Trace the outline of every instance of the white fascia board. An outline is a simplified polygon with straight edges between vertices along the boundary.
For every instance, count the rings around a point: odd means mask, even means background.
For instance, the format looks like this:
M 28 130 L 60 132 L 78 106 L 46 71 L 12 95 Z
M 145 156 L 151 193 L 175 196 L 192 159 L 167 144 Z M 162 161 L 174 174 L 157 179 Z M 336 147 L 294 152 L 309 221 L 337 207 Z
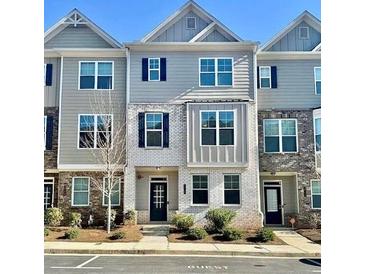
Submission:
M 104 171 L 106 170 L 106 166 L 101 164 L 61 164 L 58 166 L 58 170 L 61 171 Z M 122 165 L 116 167 L 120 169 L 120 170 L 124 169 Z
M 100 48 L 102 49 L 92 48 L 54 48 L 52 49 L 45 49 L 44 52 L 44 57 L 58 57 L 62 56 L 67 57 L 126 57 L 126 49 L 124 48 L 118 48 L 108 49 Z
M 214 29 L 214 27 L 216 24 L 217 23 L 213 22 L 211 23 L 205 28 L 191 39 L 189 42 L 192 43 L 190 42 L 195 42 L 199 40 L 199 41 L 203 39 L 211 33 Z
M 320 52 L 321 50 L 321 43 L 320 43 L 311 51 L 314 52 Z
M 321 52 L 311 52 L 313 51 L 305 52 L 299 52 L 301 51 L 296 52 L 292 51 L 288 52 L 262 52 L 262 51 L 257 53 L 257 60 L 306 60 L 321 59 Z

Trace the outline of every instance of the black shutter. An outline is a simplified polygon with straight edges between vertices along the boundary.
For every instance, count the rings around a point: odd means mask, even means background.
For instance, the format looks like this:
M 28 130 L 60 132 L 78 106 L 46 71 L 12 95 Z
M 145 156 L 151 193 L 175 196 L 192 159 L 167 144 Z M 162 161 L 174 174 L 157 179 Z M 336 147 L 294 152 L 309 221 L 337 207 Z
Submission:
M 163 113 L 163 147 L 169 147 L 169 113 Z
M 275 66 L 271 66 L 271 88 L 277 88 L 277 67 Z
M 52 84 L 52 64 L 47 64 L 46 67 L 46 86 L 51 86 Z
M 142 81 L 148 81 L 148 58 L 142 58 Z
M 53 117 L 51 116 L 47 116 L 46 129 L 46 150 L 51 150 L 52 148 L 53 129 Z
M 260 70 L 258 65 L 257 68 L 257 88 L 260 88 Z
M 160 81 L 166 81 L 166 58 L 160 58 Z
M 138 147 L 145 147 L 145 114 L 143 113 L 138 113 Z

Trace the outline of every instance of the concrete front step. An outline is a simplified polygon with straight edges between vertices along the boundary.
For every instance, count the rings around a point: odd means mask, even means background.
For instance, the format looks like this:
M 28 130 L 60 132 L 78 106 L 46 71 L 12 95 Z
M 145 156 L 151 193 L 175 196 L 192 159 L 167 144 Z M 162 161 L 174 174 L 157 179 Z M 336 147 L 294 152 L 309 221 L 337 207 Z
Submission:
M 169 233 L 170 226 L 168 225 L 143 225 L 141 231 L 144 236 L 167 236 Z

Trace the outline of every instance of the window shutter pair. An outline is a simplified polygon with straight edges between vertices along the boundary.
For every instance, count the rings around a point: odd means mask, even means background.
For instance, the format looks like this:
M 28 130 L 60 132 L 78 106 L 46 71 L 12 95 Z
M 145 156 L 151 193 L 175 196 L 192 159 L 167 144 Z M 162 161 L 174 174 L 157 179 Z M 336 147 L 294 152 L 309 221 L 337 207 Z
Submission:
M 53 129 L 53 117 L 51 116 L 47 116 L 46 134 L 46 150 L 51 150 L 52 148 Z
M 52 86 L 52 64 L 46 64 L 46 78 L 45 83 L 46 81 L 45 85 L 48 86 Z
M 142 113 L 138 113 L 138 147 L 143 148 L 145 147 L 145 112 L 140 112 Z M 169 147 L 169 113 L 163 113 L 163 147 Z
M 160 58 L 160 81 L 166 81 L 167 77 L 166 64 L 166 58 Z M 149 71 L 148 64 L 148 58 L 142 58 L 142 81 L 148 81 L 148 75 Z
M 271 88 L 277 88 L 277 67 L 275 66 L 271 66 Z M 260 68 L 258 65 L 257 70 L 257 88 L 260 88 Z

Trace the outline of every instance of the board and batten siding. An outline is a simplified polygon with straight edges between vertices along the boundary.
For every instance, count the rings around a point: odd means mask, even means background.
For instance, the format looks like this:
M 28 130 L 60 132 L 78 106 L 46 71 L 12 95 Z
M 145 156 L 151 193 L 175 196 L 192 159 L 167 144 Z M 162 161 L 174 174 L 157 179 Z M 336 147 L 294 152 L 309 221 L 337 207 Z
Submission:
M 114 90 L 110 93 L 112 94 L 114 126 L 118 123 L 123 123 L 122 118 L 125 114 L 126 84 L 126 58 L 68 58 L 64 57 L 63 87 L 62 96 L 61 117 L 60 152 L 59 164 L 98 164 L 94 157 L 90 149 L 78 149 L 78 114 L 93 114 L 93 110 L 94 94 L 98 94 L 96 98 L 100 98 L 100 94 L 105 94 L 105 101 L 108 97 L 108 91 L 98 90 L 78 90 L 79 65 L 79 61 L 114 61 Z
M 52 84 L 53 85 L 49 86 L 44 85 L 44 107 L 57 107 L 59 104 L 59 97 L 60 69 L 60 65 L 61 61 L 60 58 L 44 58 L 44 64 L 52 64 Z
M 159 103 L 180 103 L 188 100 L 227 99 L 229 100 L 240 99 L 244 100 L 253 99 L 254 92 L 253 81 L 253 56 L 252 52 L 239 52 L 235 51 L 215 52 L 200 52 L 131 52 L 131 56 L 130 89 L 131 87 L 130 100 L 131 103 L 144 103 L 148 102 Z M 199 58 L 208 58 L 221 57 L 234 58 L 233 79 L 233 87 L 199 87 Z M 166 58 L 166 67 L 167 81 L 142 81 L 142 58 Z
M 258 99 L 257 101 L 259 110 L 266 109 L 304 109 L 320 107 L 321 105 L 321 96 L 315 94 L 314 71 L 314 67 L 321 66 L 321 60 L 316 60 L 258 60 L 258 66 L 277 66 L 277 89 L 258 89 Z
M 215 30 L 205 38 L 201 41 L 206 42 L 231 42 L 235 40 L 231 39 L 231 40 L 227 38 L 219 32 L 216 30 Z
M 113 47 L 91 29 L 87 26 L 83 25 L 77 25 L 75 28 L 72 24 L 64 29 L 54 37 L 46 43 L 44 44 L 44 48 L 48 49 L 49 48 L 111 48 Z
M 218 166 L 233 165 L 243 165 L 248 163 L 248 153 L 247 149 L 248 145 L 248 127 L 247 110 L 248 112 L 247 103 L 235 104 L 231 104 L 227 103 L 223 104 L 209 104 L 187 103 L 188 113 L 187 119 L 189 119 L 188 134 L 192 137 L 188 139 L 188 165 L 203 165 L 207 166 L 212 165 Z M 233 146 L 223 146 L 219 145 L 205 146 L 201 146 L 200 142 L 201 136 L 201 126 L 200 128 L 201 121 L 200 112 L 205 110 L 209 111 L 224 110 L 233 110 L 235 117 L 235 137 Z M 217 124 L 219 122 L 219 117 L 216 117 Z

